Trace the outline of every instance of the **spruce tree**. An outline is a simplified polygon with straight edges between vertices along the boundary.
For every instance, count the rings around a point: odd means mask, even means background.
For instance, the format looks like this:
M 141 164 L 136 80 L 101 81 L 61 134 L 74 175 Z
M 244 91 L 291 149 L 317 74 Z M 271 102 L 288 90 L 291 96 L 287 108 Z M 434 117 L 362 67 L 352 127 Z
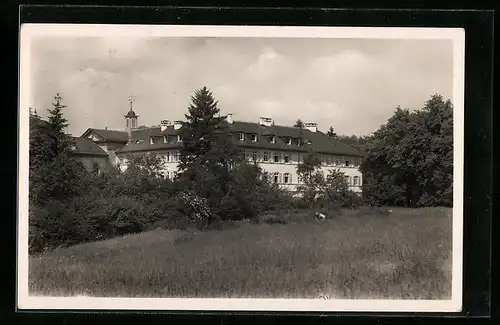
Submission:
M 64 153 L 69 148 L 70 142 L 70 138 L 64 133 L 69 124 L 67 122 L 69 121 L 64 117 L 63 110 L 67 106 L 62 104 L 62 98 L 59 93 L 57 93 L 52 104 L 53 108 L 48 110 L 49 115 L 48 118 L 48 124 L 51 131 L 51 135 L 53 142 L 53 146 L 52 151 L 57 155 Z
M 68 126 L 67 119 L 63 115 L 63 109 L 67 107 L 61 103 L 62 98 L 58 92 L 54 98 L 54 102 L 52 103 L 53 109 L 48 109 L 49 115 L 48 120 L 53 130 L 58 133 L 63 133 Z
M 295 122 L 294 127 L 301 128 L 305 127 L 304 126 L 304 124 L 302 120 L 300 119 L 299 119 Z
M 327 135 L 331 138 L 337 138 L 337 133 L 335 133 L 333 128 L 334 127 L 330 126 L 329 131 L 328 130 Z
M 187 122 L 183 123 L 181 135 L 182 135 L 183 146 L 180 152 L 180 159 L 179 170 L 184 171 L 195 165 L 208 167 L 219 166 L 227 167 L 234 159 L 237 154 L 236 148 L 233 146 L 224 116 L 219 116 L 220 110 L 218 107 L 218 103 L 208 88 L 204 87 L 195 91 L 195 93 L 191 98 L 192 102 L 188 109 L 189 114 L 185 115 Z

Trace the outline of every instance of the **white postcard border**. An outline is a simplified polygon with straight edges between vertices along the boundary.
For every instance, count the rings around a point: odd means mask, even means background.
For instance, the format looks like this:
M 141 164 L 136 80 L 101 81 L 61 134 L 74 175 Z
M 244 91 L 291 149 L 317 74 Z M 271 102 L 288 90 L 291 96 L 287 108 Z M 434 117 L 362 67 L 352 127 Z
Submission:
M 397 28 L 375 27 L 312 27 L 278 26 L 215 26 L 153 25 L 51 24 L 22 24 L 20 36 L 19 122 L 18 165 L 19 170 L 18 187 L 18 296 L 18 309 L 44 309 L 147 310 L 193 310 L 222 311 L 321 311 L 396 312 L 458 312 L 462 309 L 463 216 L 464 108 L 465 30 L 457 28 Z M 30 296 L 28 292 L 28 218 L 29 122 L 29 101 L 31 90 L 30 74 L 31 52 L 30 46 L 32 38 L 49 36 L 60 37 L 76 36 L 99 37 L 103 35 L 121 37 L 253 37 L 280 38 L 353 38 L 376 39 L 440 39 L 453 41 L 454 51 L 453 65 L 454 73 L 453 98 L 454 112 L 454 183 L 452 267 L 452 300 L 339 300 L 281 299 L 191 299 L 169 298 L 105 298 L 83 297 L 46 297 Z

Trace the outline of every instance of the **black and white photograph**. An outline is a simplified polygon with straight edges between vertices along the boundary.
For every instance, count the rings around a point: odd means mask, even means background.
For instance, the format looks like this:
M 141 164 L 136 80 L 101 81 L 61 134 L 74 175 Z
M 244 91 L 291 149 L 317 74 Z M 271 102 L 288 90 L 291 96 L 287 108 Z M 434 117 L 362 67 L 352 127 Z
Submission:
M 462 310 L 464 73 L 464 30 L 448 28 L 314 27 L 143 25 L 22 24 L 20 36 L 18 302 L 20 309 L 217 310 L 273 311 L 395 311 L 434 312 Z

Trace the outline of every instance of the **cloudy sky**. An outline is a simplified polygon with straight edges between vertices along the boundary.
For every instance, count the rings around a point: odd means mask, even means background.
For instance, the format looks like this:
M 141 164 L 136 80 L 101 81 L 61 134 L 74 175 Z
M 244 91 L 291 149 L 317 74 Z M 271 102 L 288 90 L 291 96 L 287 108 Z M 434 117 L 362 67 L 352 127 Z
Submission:
M 278 125 L 292 125 L 297 118 L 307 122 L 317 122 L 320 130 L 325 131 L 332 125 L 338 133 L 362 135 L 372 133 L 389 118 L 397 105 L 407 108 L 420 108 L 432 94 L 439 93 L 451 100 L 453 85 L 453 54 L 452 41 L 432 40 L 307 39 L 225 38 L 207 38 L 69 37 L 36 37 L 31 44 L 31 105 L 44 117 L 56 92 L 60 92 L 67 107 L 65 114 L 70 123 L 69 132 L 80 136 L 88 127 L 118 129 L 124 129 L 124 115 L 128 110 L 128 96 L 135 96 L 134 109 L 139 116 L 139 125 L 158 125 L 162 119 L 176 120 L 183 119 L 194 90 L 203 86 L 209 87 L 220 104 L 221 114 L 232 112 L 235 120 L 257 121 L 260 116 L 273 117 Z

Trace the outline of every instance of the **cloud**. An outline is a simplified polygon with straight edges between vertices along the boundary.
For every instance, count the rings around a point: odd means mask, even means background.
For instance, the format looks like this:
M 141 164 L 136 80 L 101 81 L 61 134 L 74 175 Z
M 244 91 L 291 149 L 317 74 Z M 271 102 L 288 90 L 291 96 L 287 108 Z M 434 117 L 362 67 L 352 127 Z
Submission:
M 59 38 L 36 38 L 32 44 L 32 103 L 42 115 L 49 107 L 55 93 L 60 91 L 67 106 L 65 113 L 70 121 L 70 132 L 79 135 L 89 127 L 108 127 L 112 129 L 124 129 L 123 116 L 128 109 L 127 96 L 136 95 L 135 109 L 139 115 L 139 124 L 152 125 L 163 119 L 183 119 L 194 90 L 203 86 L 209 87 L 218 101 L 223 114 L 232 111 L 236 120 L 257 121 L 260 116 L 274 117 L 277 124 L 292 125 L 297 118 L 318 123 L 320 129 L 326 131 L 331 124 L 340 134 L 367 134 L 374 131 L 389 118 L 397 105 L 413 108 L 421 107 L 432 93 L 440 93 L 449 98 L 452 94 L 452 45 L 442 41 L 296 39 L 164 38 Z

